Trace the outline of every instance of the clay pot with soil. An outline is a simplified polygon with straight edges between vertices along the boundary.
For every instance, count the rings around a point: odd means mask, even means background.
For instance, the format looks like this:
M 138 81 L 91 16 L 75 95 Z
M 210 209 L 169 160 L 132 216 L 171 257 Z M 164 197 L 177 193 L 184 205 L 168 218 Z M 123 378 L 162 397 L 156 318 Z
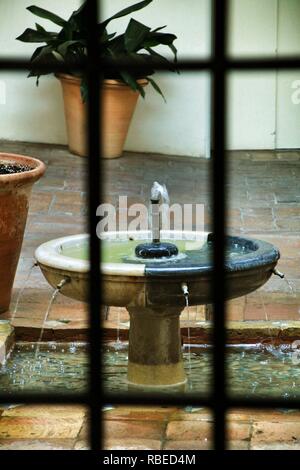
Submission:
M 31 192 L 33 184 L 44 174 L 45 166 L 41 161 L 30 157 L 4 153 L 0 153 L 0 313 L 7 311 L 9 308 L 13 284 L 20 254 L 26 223 Z

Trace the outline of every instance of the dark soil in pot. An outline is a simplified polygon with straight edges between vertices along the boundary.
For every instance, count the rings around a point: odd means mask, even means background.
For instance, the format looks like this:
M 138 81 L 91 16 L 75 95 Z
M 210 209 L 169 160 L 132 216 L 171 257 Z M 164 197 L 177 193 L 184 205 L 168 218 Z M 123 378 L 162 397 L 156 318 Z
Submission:
M 1 163 L 0 161 L 0 175 L 5 175 L 17 173 L 21 173 L 23 172 L 32 170 L 32 168 L 26 165 L 16 165 L 12 163 Z

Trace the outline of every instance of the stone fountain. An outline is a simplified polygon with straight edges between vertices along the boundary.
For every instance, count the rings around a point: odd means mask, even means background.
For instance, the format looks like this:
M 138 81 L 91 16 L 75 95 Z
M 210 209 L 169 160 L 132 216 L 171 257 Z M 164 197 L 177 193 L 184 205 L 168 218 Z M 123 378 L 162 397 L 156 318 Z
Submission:
M 211 291 L 213 264 L 212 258 L 214 242 L 213 235 L 203 232 L 181 231 L 165 231 L 160 229 L 159 205 L 161 194 L 154 185 L 151 192 L 152 214 L 152 231 L 106 232 L 102 234 L 102 261 L 101 266 L 103 297 L 104 305 L 126 307 L 130 316 L 128 374 L 129 383 L 139 386 L 177 386 L 186 382 L 186 377 L 183 365 L 179 318 L 188 298 L 188 305 L 210 304 L 213 300 Z M 88 255 L 89 237 L 86 233 L 50 241 L 40 246 L 36 251 L 36 259 L 45 277 L 51 286 L 56 288 L 66 279 L 60 291 L 65 296 L 82 301 L 88 301 L 88 288 L 89 264 Z M 281 274 L 274 270 L 280 256 L 278 250 L 272 245 L 263 241 L 242 237 L 226 236 L 226 268 L 227 300 L 243 296 L 257 289 L 267 282 L 272 273 Z

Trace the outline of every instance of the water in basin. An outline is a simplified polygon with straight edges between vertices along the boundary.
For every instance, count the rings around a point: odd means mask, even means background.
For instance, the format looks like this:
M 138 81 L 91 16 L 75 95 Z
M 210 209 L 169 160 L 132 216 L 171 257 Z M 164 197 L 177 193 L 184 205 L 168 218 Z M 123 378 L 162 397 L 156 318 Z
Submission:
M 41 348 L 37 359 L 35 359 L 35 344 L 22 343 L 17 344 L 11 357 L 5 366 L 0 369 L 0 388 L 2 392 L 12 393 L 25 392 L 39 392 L 48 394 L 52 392 L 67 393 L 80 393 L 86 391 L 88 375 L 88 357 L 85 345 L 45 343 Z M 266 349 L 260 346 L 252 347 L 238 346 L 240 347 L 228 347 L 227 352 L 228 376 L 230 392 L 233 396 L 253 397 L 300 398 L 300 367 L 292 362 L 292 350 L 284 346 Z M 212 353 L 209 347 L 191 347 L 190 363 L 188 348 L 184 350 L 184 359 L 188 382 L 186 393 L 194 393 L 203 394 L 208 393 L 212 377 Z M 103 349 L 104 367 L 103 381 L 108 392 L 115 393 L 128 391 L 128 385 L 126 380 L 128 355 L 126 342 L 121 349 L 115 349 L 114 345 L 107 346 Z
M 135 248 L 138 244 L 150 242 L 142 239 L 136 240 L 104 240 L 101 241 L 101 258 L 103 263 L 116 263 L 129 262 L 144 263 L 148 260 L 138 258 L 134 254 Z M 213 249 L 212 245 L 201 241 L 193 241 L 178 239 L 164 239 L 163 241 L 175 244 L 178 248 L 179 254 L 171 258 L 164 258 L 155 261 L 159 262 L 174 262 L 183 260 L 183 256 L 189 261 L 193 261 L 202 264 L 212 259 Z M 61 247 L 61 253 L 65 256 L 77 259 L 88 260 L 89 256 L 88 241 L 83 242 L 70 246 L 66 245 Z M 237 243 L 228 243 L 225 255 L 230 259 L 252 252 L 253 250 L 246 245 L 242 245 Z M 152 259 L 148 261 L 153 263 L 155 260 Z

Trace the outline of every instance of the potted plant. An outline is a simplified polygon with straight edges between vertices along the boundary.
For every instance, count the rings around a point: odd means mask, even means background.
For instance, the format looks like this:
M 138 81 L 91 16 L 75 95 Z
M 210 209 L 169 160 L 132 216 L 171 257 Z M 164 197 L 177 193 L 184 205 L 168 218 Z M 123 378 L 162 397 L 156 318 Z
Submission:
M 29 199 L 33 185 L 43 174 L 45 170 L 45 164 L 38 160 L 30 157 L 12 154 L 0 153 L 0 313 L 8 310 L 10 302 L 13 283 L 21 249 L 28 211 Z
M 162 91 L 151 76 L 155 73 L 155 66 L 159 63 L 163 63 L 172 71 L 176 71 L 176 49 L 174 45 L 175 35 L 160 31 L 166 27 L 164 26 L 152 29 L 131 18 L 123 34 L 108 33 L 107 28 L 112 20 L 123 17 L 143 8 L 150 4 L 153 0 L 145 0 L 122 10 L 98 25 L 100 54 L 102 59 L 110 58 L 115 72 L 105 75 L 101 86 L 102 108 L 101 120 L 102 124 L 102 156 L 106 158 L 115 158 L 121 156 L 132 116 L 134 112 L 139 95 L 145 96 L 144 88 L 149 82 L 159 94 L 164 98 Z M 38 70 L 38 65 L 45 61 L 55 64 L 66 62 L 69 69 L 67 74 L 58 74 L 57 77 L 60 81 L 62 86 L 69 147 L 72 152 L 82 156 L 87 156 L 86 133 L 87 125 L 86 110 L 87 90 L 86 77 L 75 72 L 75 66 L 86 58 L 87 50 L 87 35 L 85 19 L 86 11 L 86 1 L 79 9 L 72 13 L 69 19 L 65 20 L 53 13 L 35 6 L 31 6 L 27 8 L 31 13 L 51 21 L 62 28 L 57 32 L 47 31 L 40 25 L 36 23 L 36 29 L 27 29 L 17 39 L 24 42 L 45 43 L 34 51 L 30 61 L 36 66 L 28 75 L 37 77 L 37 85 L 40 75 L 47 73 Z M 155 50 L 155 46 L 165 45 L 170 48 L 174 55 L 174 60 L 170 61 Z M 120 64 L 120 59 L 128 58 L 139 65 L 139 72 L 133 73 Z

